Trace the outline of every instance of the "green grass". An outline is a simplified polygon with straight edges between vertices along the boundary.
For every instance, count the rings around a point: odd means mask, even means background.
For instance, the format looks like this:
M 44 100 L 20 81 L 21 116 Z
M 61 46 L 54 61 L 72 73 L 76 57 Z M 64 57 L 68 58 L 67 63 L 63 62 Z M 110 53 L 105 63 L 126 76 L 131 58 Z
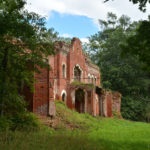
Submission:
M 14 132 L 8 131 L 0 133 L 0 149 L 5 150 L 150 150 L 150 124 L 138 122 L 133 122 L 119 119 L 107 118 L 95 118 L 87 114 L 80 114 L 76 112 L 66 108 L 64 104 L 57 102 L 57 117 L 55 117 L 59 120 L 56 125 L 52 128 L 41 125 L 40 129 L 37 131 L 24 132 L 16 131 Z

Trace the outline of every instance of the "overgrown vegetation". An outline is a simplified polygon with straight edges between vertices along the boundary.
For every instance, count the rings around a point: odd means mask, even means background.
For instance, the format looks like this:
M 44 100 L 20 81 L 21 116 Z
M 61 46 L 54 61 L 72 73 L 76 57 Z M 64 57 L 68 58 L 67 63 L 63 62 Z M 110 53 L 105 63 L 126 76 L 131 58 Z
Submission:
M 90 83 L 87 83 L 75 81 L 71 83 L 71 86 L 76 87 L 85 88 L 90 90 L 91 89 L 95 88 L 94 84 Z
M 37 118 L 34 114 L 27 112 L 26 113 L 22 113 L 12 116 L 6 116 L 0 117 L 0 132 L 5 131 L 10 131 L 8 130 L 13 131 L 19 130 L 21 131 L 36 130 L 39 128 L 39 122 Z
M 38 67 L 49 67 L 47 61 L 47 56 L 54 53 L 53 50 L 53 42 L 57 35 L 53 29 L 46 29 L 45 24 L 45 18 L 44 18 L 33 12 L 29 13 L 28 11 L 24 9 L 26 2 L 25 0 L 0 0 L 0 26 L 1 24 L 0 33 L 0 117 L 6 117 L 6 120 L 11 117 L 23 115 L 27 112 L 26 109 L 26 105 L 24 101 L 24 97 L 21 95 L 24 86 L 28 86 L 32 90 L 33 80 L 33 72 L 38 71 Z
M 134 44 L 137 43 L 141 43 L 142 46 L 143 41 L 138 42 L 128 37 L 134 37 L 136 34 L 137 28 L 141 27 L 141 22 L 131 22 L 129 17 L 123 15 L 119 19 L 114 13 L 108 13 L 108 20 L 99 20 L 102 30 L 89 38 L 90 42 L 90 47 L 89 52 L 92 60 L 100 67 L 102 76 L 102 83 L 104 88 L 113 90 L 122 93 L 122 106 L 121 108 L 122 116 L 127 119 L 133 120 L 148 121 L 150 116 L 148 116 L 150 109 L 148 109 L 150 104 L 150 95 L 149 91 L 150 85 L 150 79 L 148 70 L 143 69 L 145 63 L 140 61 L 139 56 L 132 53 L 127 53 L 134 47 L 133 51 L 138 50 L 140 56 L 140 52 L 138 44 Z M 147 51 L 143 50 L 141 57 L 145 58 L 149 58 L 149 48 L 148 50 L 149 45 L 147 44 L 146 47 Z M 127 42 L 133 43 L 131 48 L 127 47 L 123 51 L 122 46 L 127 44 L 125 40 L 129 38 Z M 147 60 L 147 65 L 149 62 Z M 148 43 L 145 39 L 146 43 Z
M 144 12 L 146 11 L 146 4 L 147 6 L 150 2 L 149 0 L 128 0 L 130 1 L 134 4 L 138 4 L 139 5 L 139 9 Z M 104 0 L 104 2 L 111 1 L 109 0 Z
M 63 102 L 58 101 L 56 104 L 57 115 L 53 121 L 53 127 L 46 127 L 41 124 L 40 129 L 35 132 L 34 131 L 26 132 L 19 132 L 21 131 L 12 132 L 8 131 L 4 132 L 0 132 L 0 149 L 15 150 L 43 150 L 47 149 L 56 150 L 67 150 L 65 149 L 74 150 L 127 150 L 125 149 L 132 150 L 148 150 L 150 145 L 150 124 L 129 121 L 110 118 L 95 118 L 87 114 L 80 114 L 67 108 Z
M 25 0 L 0 0 L 0 79 L 0 149 L 20 150 L 33 149 L 39 150 L 44 149 L 70 149 L 90 149 L 88 150 L 97 149 L 109 150 L 134 149 L 138 150 L 150 149 L 150 125 L 148 124 L 115 119 L 94 118 L 87 114 L 79 114 L 66 108 L 63 103 L 57 102 L 57 115 L 55 119 L 50 121 L 49 128 L 39 124 L 37 118 L 26 110 L 26 104 L 22 95 L 21 95 L 24 85 L 29 86 L 32 90 L 33 80 L 33 72 L 38 71 L 38 67 L 49 67 L 47 63 L 47 56 L 53 54 L 53 42 L 57 37 L 57 33 L 52 29 L 46 29 L 45 24 L 45 18 L 43 18 L 34 12 L 30 13 L 26 10 L 24 10 Z M 113 14 L 109 12 L 108 21 L 100 20 L 103 30 L 90 38 L 91 54 L 93 60 L 100 66 L 103 77 L 103 86 L 106 88 L 119 91 L 123 94 L 122 107 L 122 114 L 125 118 L 133 120 L 150 121 L 150 97 L 149 89 L 150 85 L 149 72 L 149 45 L 149 20 L 144 22 L 137 22 L 131 23 L 129 17 L 123 16 L 119 19 Z M 127 54 L 127 57 L 121 57 L 121 45 L 129 46 L 134 45 L 133 50 L 128 49 L 134 56 Z M 92 84 L 72 83 L 72 86 L 83 86 L 90 89 L 94 87 Z M 141 53 L 142 45 L 145 48 L 142 56 Z M 143 33 L 146 33 L 146 39 L 143 38 Z M 141 39 L 145 40 L 140 43 L 137 42 Z M 71 39 L 64 39 L 69 43 Z M 139 35 L 136 40 L 135 35 Z M 148 69 L 143 70 L 143 66 Z M 130 36 L 129 40 L 125 40 Z M 136 48 L 138 45 L 138 52 Z

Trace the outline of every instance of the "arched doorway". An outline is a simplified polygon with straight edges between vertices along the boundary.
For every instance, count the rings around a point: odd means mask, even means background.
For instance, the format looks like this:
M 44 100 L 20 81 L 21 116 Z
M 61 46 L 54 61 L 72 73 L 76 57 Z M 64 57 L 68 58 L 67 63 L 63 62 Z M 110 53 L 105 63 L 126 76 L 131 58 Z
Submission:
M 85 94 L 83 90 L 84 89 L 80 89 L 80 88 L 76 90 L 75 93 L 75 107 L 76 111 L 80 113 L 84 113 L 85 111 Z
M 64 92 L 62 95 L 62 101 L 64 101 L 65 103 L 66 98 L 66 94 Z

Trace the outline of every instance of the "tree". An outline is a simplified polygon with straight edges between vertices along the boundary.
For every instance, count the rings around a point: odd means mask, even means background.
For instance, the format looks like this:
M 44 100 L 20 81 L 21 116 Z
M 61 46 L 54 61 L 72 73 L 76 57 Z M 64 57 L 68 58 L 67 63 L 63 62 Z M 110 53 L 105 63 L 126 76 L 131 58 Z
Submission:
M 149 2 L 150 4 L 150 0 L 128 0 L 130 1 L 134 4 L 139 4 L 139 9 L 143 11 L 146 11 L 146 6 Z M 103 1 L 106 2 L 110 0 L 108 0 Z
M 149 35 L 150 31 L 150 20 L 148 21 L 147 22 L 146 20 L 141 22 L 139 27 L 136 29 L 135 34 L 130 36 L 127 40 L 126 43 L 122 44 L 123 53 L 125 54 L 127 53 L 138 56 L 140 61 L 143 62 L 143 68 L 150 72 L 150 33 Z
M 128 54 L 127 57 L 122 57 L 122 50 L 120 46 L 121 44 L 126 42 L 126 40 L 130 35 L 134 35 L 137 27 L 139 23 L 135 22 L 131 23 L 129 17 L 123 15 L 118 20 L 116 17 L 113 27 L 110 21 L 109 21 L 111 16 L 116 16 L 108 13 L 108 20 L 102 20 L 101 22 L 103 25 L 103 30 L 94 35 L 89 38 L 90 44 L 90 50 L 89 50 L 92 60 L 100 67 L 102 74 L 102 83 L 104 88 L 109 89 L 116 90 L 122 93 L 123 97 L 122 98 L 122 114 L 124 118 L 135 120 L 144 120 L 145 108 L 150 98 L 149 91 L 148 89 L 150 84 L 150 80 L 148 76 L 147 72 L 142 70 L 143 63 L 139 61 L 138 57 Z
M 140 60 L 141 61 L 145 63 L 144 65 L 145 69 L 149 70 L 150 72 L 150 58 L 149 60 L 150 52 L 149 36 L 150 34 L 150 18 L 149 16 L 149 20 L 147 20 L 141 21 L 141 23 L 139 27 L 136 31 L 136 34 L 130 37 L 129 38 L 127 41 L 127 45 L 123 46 L 127 48 L 124 48 L 129 50 L 125 52 L 127 52 L 138 56 Z M 143 11 L 143 12 L 146 11 L 146 6 L 149 2 L 150 4 L 150 0 L 129 0 L 133 2 L 133 4 L 137 4 L 138 2 L 139 6 L 139 9 Z M 108 1 L 110 0 L 107 0 L 104 2 Z
M 61 41 L 62 41 L 68 44 L 71 44 L 71 40 L 73 40 L 69 37 L 59 37 L 58 40 Z
M 25 0 L 0 0 L 0 26 L 1 24 L 0 33 L 0 110 L 1 116 L 6 115 L 12 115 L 16 113 L 24 110 L 25 104 L 22 97 L 19 92 L 22 86 L 26 84 L 31 86 L 33 82 L 33 71 L 37 71 L 39 67 L 49 67 L 46 60 L 48 55 L 53 53 L 53 43 L 52 39 L 56 38 L 56 34 L 52 29 L 47 30 L 45 27 L 45 18 L 40 17 L 39 15 L 33 12 L 30 13 L 26 10 L 24 10 L 24 5 L 26 4 Z

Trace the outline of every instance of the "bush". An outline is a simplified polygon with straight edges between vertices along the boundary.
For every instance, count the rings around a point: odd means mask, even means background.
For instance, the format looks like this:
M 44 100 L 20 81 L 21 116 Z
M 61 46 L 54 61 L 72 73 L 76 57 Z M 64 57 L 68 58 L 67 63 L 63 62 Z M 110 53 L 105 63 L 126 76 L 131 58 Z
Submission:
M 10 130 L 14 131 L 15 130 L 29 131 L 29 130 L 31 131 L 39 129 L 40 124 L 37 118 L 33 113 L 25 112 L 26 113 L 22 113 L 9 117 L 11 116 L 7 117 L 9 116 L 0 117 L 0 132 Z
M 0 132 L 3 131 L 9 130 L 11 128 L 12 122 L 12 121 L 5 117 L 0 117 Z
M 18 114 L 12 117 L 11 120 L 13 124 L 12 123 L 11 129 L 14 130 L 37 130 L 39 127 L 39 123 L 37 118 L 33 113 L 25 112 L 27 113 Z

